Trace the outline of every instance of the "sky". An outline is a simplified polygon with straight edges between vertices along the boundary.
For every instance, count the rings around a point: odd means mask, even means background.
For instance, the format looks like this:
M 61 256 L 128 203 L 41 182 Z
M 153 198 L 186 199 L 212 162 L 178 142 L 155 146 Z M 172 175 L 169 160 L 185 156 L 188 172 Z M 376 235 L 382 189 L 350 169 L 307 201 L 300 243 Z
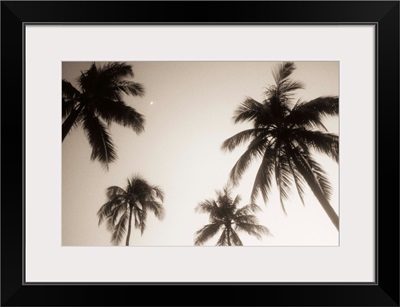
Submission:
M 208 223 L 208 215 L 194 212 L 197 204 L 205 199 L 216 198 L 215 190 L 221 190 L 227 183 L 230 171 L 248 144 L 238 147 L 232 152 L 224 152 L 220 148 L 224 140 L 251 126 L 250 124 L 234 124 L 232 117 L 235 110 L 247 96 L 260 101 L 267 86 L 273 84 L 272 70 L 279 62 L 127 62 L 133 66 L 134 76 L 132 80 L 143 85 L 146 93 L 143 97 L 126 96 L 124 101 L 143 115 L 146 120 L 145 131 L 138 135 L 131 129 L 111 123 L 110 130 L 118 157 L 107 172 L 99 163 L 90 160 L 91 149 L 82 128 L 78 126 L 71 130 L 62 144 L 62 246 L 110 246 L 111 233 L 107 230 L 105 224 L 98 225 L 97 211 L 107 200 L 105 192 L 107 187 L 116 185 L 125 188 L 128 178 L 138 173 L 152 184 L 159 186 L 165 191 L 164 207 L 167 215 L 161 222 L 149 213 L 146 229 L 142 236 L 139 230 L 132 228 L 130 246 L 194 246 L 194 233 Z M 261 241 L 244 233 L 238 233 L 245 246 L 338 246 L 340 235 L 311 191 L 306 189 L 305 206 L 294 191 L 286 203 L 286 215 L 281 208 L 278 191 L 274 184 L 267 204 L 260 196 L 255 203 L 263 210 L 257 216 L 260 224 L 267 226 L 273 236 L 263 236 Z M 295 99 L 307 101 L 320 96 L 339 95 L 339 62 L 295 62 L 297 69 L 292 75 L 292 79 L 302 81 L 306 88 L 296 92 Z M 330 202 L 335 211 L 339 213 L 339 165 L 327 157 L 316 154 L 317 158 L 328 174 L 333 190 Z M 240 195 L 242 199 L 241 205 L 248 204 L 259 162 L 255 160 L 244 175 L 239 185 L 231 190 L 234 195 Z M 62 78 L 70 82 L 78 88 L 76 81 L 81 71 L 87 70 L 92 63 L 86 62 L 62 62 Z M 325 119 L 324 123 L 330 132 L 339 134 L 339 117 Z M 204 245 L 214 247 L 219 235 Z

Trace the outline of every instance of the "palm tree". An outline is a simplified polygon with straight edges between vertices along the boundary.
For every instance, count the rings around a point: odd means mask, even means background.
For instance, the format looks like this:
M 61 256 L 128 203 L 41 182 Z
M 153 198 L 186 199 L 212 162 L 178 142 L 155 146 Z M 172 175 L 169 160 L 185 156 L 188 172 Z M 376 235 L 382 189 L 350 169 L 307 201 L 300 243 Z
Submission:
M 116 161 L 116 151 L 109 132 L 108 126 L 113 122 L 132 128 L 137 133 L 141 133 L 144 129 L 145 118 L 133 108 L 127 105 L 123 100 L 123 95 L 143 96 L 144 92 L 142 85 L 126 79 L 128 77 L 133 77 L 132 66 L 122 62 L 112 62 L 99 67 L 94 63 L 78 78 L 79 90 L 66 80 L 62 80 L 62 117 L 64 120 L 62 126 L 62 142 L 73 126 L 81 125 L 84 130 L 92 149 L 91 160 L 97 160 L 107 169 L 110 162 Z
M 229 188 L 225 187 L 222 191 L 217 191 L 217 200 L 210 199 L 199 203 L 195 210 L 200 213 L 205 213 L 209 214 L 210 225 L 209 223 L 195 233 L 195 245 L 201 245 L 210 239 L 222 229 L 222 233 L 217 242 L 217 245 L 222 246 L 227 245 L 229 246 L 234 245 L 238 246 L 243 244 L 236 231 L 243 231 L 260 239 L 262 234 L 271 235 L 268 228 L 258 224 L 257 218 L 253 214 L 261 209 L 255 204 L 251 204 L 238 208 L 241 199 L 239 195 L 234 198 L 232 198 Z
M 126 224 L 128 223 L 126 242 L 127 247 L 129 244 L 131 230 L 132 218 L 134 218 L 134 224 L 136 228 L 140 228 L 142 235 L 145 229 L 148 210 L 152 211 L 157 218 L 161 220 L 164 216 L 164 209 L 162 203 L 164 200 L 164 192 L 158 187 L 150 184 L 138 174 L 128 180 L 127 188 L 123 189 L 117 186 L 112 186 L 108 188 L 106 193 L 108 200 L 100 209 L 97 214 L 99 219 L 99 225 L 106 220 L 108 230 L 112 231 L 111 243 L 118 245 L 121 241 L 126 232 Z
M 311 150 L 327 155 L 338 163 L 339 154 L 338 136 L 328 132 L 322 121 L 324 117 L 339 115 L 338 96 L 321 97 L 308 101 L 298 101 L 293 103 L 293 92 L 303 88 L 303 84 L 297 81 L 293 81 L 289 77 L 295 69 L 294 63 L 288 62 L 279 65 L 273 72 L 275 84 L 268 87 L 265 93 L 265 100 L 261 103 L 251 98 L 246 98 L 235 112 L 234 123 L 247 122 L 253 123 L 253 128 L 238 133 L 225 141 L 222 145 L 222 149 L 231 151 L 240 144 L 250 141 L 247 149 L 232 168 L 229 178 L 234 185 L 238 184 L 243 174 L 251 162 L 258 157 L 262 160 L 254 182 L 251 198 L 253 202 L 261 192 L 265 202 L 267 202 L 272 183 L 272 178 L 275 177 L 277 187 L 280 193 L 281 207 L 285 210 L 283 201 L 287 200 L 290 187 L 294 184 L 303 204 L 304 184 L 307 183 L 336 228 L 339 229 L 339 217 L 330 204 L 328 200 L 331 194 L 331 186 L 324 170 L 312 155 Z

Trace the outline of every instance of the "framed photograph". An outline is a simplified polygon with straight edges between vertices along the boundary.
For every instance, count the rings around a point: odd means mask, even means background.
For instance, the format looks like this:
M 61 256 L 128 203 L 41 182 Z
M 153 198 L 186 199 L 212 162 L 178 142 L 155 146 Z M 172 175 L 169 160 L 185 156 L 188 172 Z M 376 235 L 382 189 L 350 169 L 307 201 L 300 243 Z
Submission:
M 332 2 L 328 1 L 187 2 L 151 1 L 95 2 L 1 2 L 2 89 L 1 304 L 5 306 L 349 306 L 399 306 L 399 1 Z

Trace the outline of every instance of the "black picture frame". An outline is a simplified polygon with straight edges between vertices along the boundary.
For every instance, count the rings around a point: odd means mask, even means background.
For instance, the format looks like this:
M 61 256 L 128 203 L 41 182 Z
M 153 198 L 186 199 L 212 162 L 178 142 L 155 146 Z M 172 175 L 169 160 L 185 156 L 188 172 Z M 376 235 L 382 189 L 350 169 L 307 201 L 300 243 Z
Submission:
M 249 2 L 231 1 L 197 2 L 113 1 L 67 2 L 61 1 L 49 2 L 2 1 L 1 6 L 1 198 L 1 306 L 238 306 L 399 306 L 399 1 L 349 1 L 345 2 L 315 1 L 277 2 L 261 1 Z M 82 284 L 25 284 L 24 279 L 24 218 L 25 188 L 24 173 L 25 145 L 24 119 L 24 27 L 28 23 L 59 24 L 81 23 L 192 24 L 366 24 L 376 25 L 376 107 L 375 128 L 376 146 L 375 150 L 376 194 L 376 283 L 340 283 L 297 284 L 277 283 L 212 283 Z

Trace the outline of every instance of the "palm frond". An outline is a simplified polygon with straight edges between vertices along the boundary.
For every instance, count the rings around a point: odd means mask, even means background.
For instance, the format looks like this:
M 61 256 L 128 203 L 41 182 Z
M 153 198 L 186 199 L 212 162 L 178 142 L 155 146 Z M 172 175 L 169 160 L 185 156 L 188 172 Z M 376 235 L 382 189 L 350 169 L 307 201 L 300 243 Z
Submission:
M 127 210 L 121 217 L 118 223 L 115 226 L 113 234 L 112 232 L 111 242 L 116 245 L 120 243 L 126 231 L 126 224 L 128 220 L 129 216 L 129 214 Z
M 224 186 L 222 190 L 216 190 L 217 198 L 217 202 L 219 203 L 220 207 L 225 207 L 227 208 L 232 206 L 233 204 L 233 199 L 231 191 L 231 185 L 227 184 L 229 185 Z
M 309 129 L 321 129 L 327 132 L 328 130 L 324 124 L 323 125 L 322 119 L 319 113 L 315 112 L 311 109 L 307 108 L 300 108 L 303 102 L 299 99 L 294 106 L 288 115 L 285 119 L 285 122 L 288 127 L 302 128 Z
M 145 211 L 149 210 L 153 212 L 155 216 L 156 217 L 160 220 L 162 220 L 165 216 L 165 212 L 162 203 L 155 201 L 144 201 L 142 204 Z
M 241 208 L 238 209 L 235 214 L 235 217 L 245 216 L 252 213 L 256 213 L 261 211 L 261 208 L 255 204 L 253 203 L 246 205 Z
M 233 219 L 234 222 L 239 224 L 243 223 L 250 224 L 257 224 L 258 222 L 258 221 L 255 215 L 249 214 L 243 215 L 239 215 L 236 213 Z
M 134 224 L 135 228 L 140 228 L 142 215 L 141 216 L 140 210 L 138 210 L 134 205 L 133 210 Z
M 152 195 L 153 193 L 156 199 L 157 198 L 161 200 L 161 202 L 164 202 L 165 194 L 162 188 L 158 186 L 155 185 L 151 186 Z
M 228 245 L 227 235 L 227 231 L 225 227 L 224 229 L 221 234 L 221 235 L 218 240 L 216 245 L 219 246 L 224 246 Z
M 274 159 L 276 150 L 269 146 L 265 151 L 261 164 L 256 175 L 256 176 L 251 194 L 251 201 L 254 203 L 259 193 L 261 193 L 265 203 L 268 201 L 268 195 L 271 189 L 272 183 L 272 177 L 275 171 L 275 163 Z
M 308 102 L 298 102 L 292 110 L 290 114 L 287 118 L 287 123 L 298 127 L 311 128 L 321 128 L 327 130 L 322 122 L 323 118 L 327 116 L 337 116 L 339 112 L 339 101 L 337 96 L 326 96 L 317 98 Z
M 230 229 L 230 233 L 229 231 L 231 242 L 232 242 L 234 246 L 243 246 L 243 244 L 241 240 L 238 235 L 234 229 Z
M 257 218 L 253 213 L 255 212 L 250 211 L 240 212 L 239 210 L 244 208 L 246 207 L 243 207 L 236 211 L 235 215 L 232 220 L 236 223 L 257 223 Z
M 142 235 L 146 227 L 147 214 L 147 210 L 143 208 L 144 209 L 141 209 L 134 205 L 133 210 L 135 221 L 134 226 L 135 224 L 135 228 L 137 228 L 141 230 L 141 233 Z
M 81 93 L 80 92 L 80 91 L 75 88 L 72 84 L 64 79 L 62 81 L 62 96 L 68 99 L 75 99 L 79 97 Z
M 265 134 L 264 135 L 268 133 L 269 130 L 265 128 L 254 128 L 252 129 L 244 130 L 225 140 L 221 146 L 222 151 L 223 150 L 232 151 L 238 146 L 249 140 L 251 137 L 256 138 L 259 134 L 264 132 Z
M 85 131 L 90 144 L 92 148 L 91 160 L 98 160 L 107 170 L 109 163 L 116 161 L 116 151 L 107 128 L 102 124 L 98 118 L 86 111 L 82 119 L 83 127 Z
M 125 62 L 110 62 L 108 63 L 107 63 L 101 67 L 99 67 L 99 73 L 111 79 L 118 79 L 116 80 L 126 77 L 134 77 L 133 68 L 133 67 Z
M 106 196 L 110 199 L 111 199 L 117 196 L 121 196 L 126 194 L 126 191 L 123 189 L 117 186 L 111 186 L 107 188 L 106 192 Z
M 247 149 L 238 160 L 235 164 L 230 173 L 230 180 L 234 186 L 238 185 L 238 184 L 244 173 L 254 158 L 261 157 L 263 153 L 268 142 L 268 140 L 264 135 L 259 135 L 250 143 Z
M 288 164 L 293 177 L 296 188 L 298 192 L 298 194 L 303 205 L 305 205 L 304 200 L 304 181 L 301 175 L 293 163 L 293 161 L 292 161 L 289 153 L 287 153 L 288 160 Z
M 269 106 L 261 103 L 255 100 L 248 96 L 236 110 L 235 110 L 233 119 L 235 123 L 248 122 L 254 122 L 255 127 L 263 127 L 274 124 L 275 122 L 273 115 L 270 113 Z
M 134 174 L 129 180 L 128 178 L 128 185 L 126 189 L 128 194 L 134 195 L 139 199 L 144 199 L 149 196 L 152 192 L 152 188 L 148 181 L 138 174 Z
M 104 66 L 97 68 L 99 69 L 98 78 L 96 84 L 96 93 L 97 97 L 101 97 L 108 98 L 115 100 L 122 100 L 123 94 L 137 96 L 141 96 L 144 94 L 144 90 L 143 86 L 137 83 L 124 79 L 126 78 L 134 76 L 132 66 L 122 62 L 112 62 L 104 65 Z
M 285 205 L 285 201 L 289 198 L 288 194 L 292 183 L 291 178 L 291 174 L 286 155 L 279 150 L 279 153 L 276 158 L 275 163 L 275 174 L 276 182 L 280 195 L 280 199 L 281 207 L 285 214 L 286 214 Z
M 113 203 L 112 201 L 108 201 L 108 202 L 101 206 L 97 213 L 97 215 L 99 219 L 98 225 L 100 225 L 109 215 L 112 209 Z
M 307 182 L 313 190 L 312 184 L 316 184 L 319 188 L 328 200 L 331 195 L 332 189 L 326 174 L 322 167 L 312 158 L 311 154 L 303 151 L 297 147 L 288 147 L 287 149 L 290 156 L 299 172 Z
M 117 220 L 121 218 L 129 209 L 129 208 L 126 201 L 123 201 L 118 204 L 120 205 L 115 206 L 112 211 L 110 215 L 108 220 L 110 224 L 110 227 L 116 225 Z
M 239 203 L 240 203 L 242 199 L 240 195 L 237 195 L 232 201 L 231 203 L 232 207 L 236 209 L 239 205 Z
M 210 199 L 199 203 L 196 207 L 195 210 L 195 212 L 200 213 L 212 213 L 218 207 L 215 201 L 211 199 Z
M 130 127 L 138 134 L 144 131 L 145 120 L 143 115 L 139 113 L 133 108 L 125 104 L 125 102 L 119 100 L 105 99 L 99 99 L 94 106 L 96 111 L 102 119 L 106 121 L 109 125 L 112 121 L 125 127 Z
M 272 235 L 268 228 L 262 225 L 257 224 L 243 223 L 237 223 L 236 225 L 236 229 L 240 231 L 243 231 L 250 235 L 255 237 L 260 240 L 262 239 L 262 235 L 265 234 L 270 236 L 271 235 Z
M 89 69 L 81 73 L 80 77 L 77 80 L 78 83 L 80 87 L 84 93 L 95 93 L 96 87 L 96 83 L 97 83 L 99 79 L 98 74 L 98 70 L 95 63 L 92 63 Z
M 122 100 L 123 94 L 126 94 L 136 96 L 142 96 L 144 92 L 143 86 L 134 82 L 124 79 L 129 77 L 133 77 L 133 73 L 132 66 L 122 62 L 111 62 L 99 67 L 94 62 L 92 65 L 87 71 L 83 72 L 78 80 L 80 86 L 87 95 L 88 97 L 97 99 L 108 98 L 114 100 Z
M 107 219 L 112 216 L 113 212 L 115 208 L 120 206 L 125 202 L 125 198 L 122 196 L 116 196 L 111 199 L 101 207 L 97 213 L 97 215 L 99 219 L 99 225 L 104 221 L 102 220 Z
M 292 92 L 300 89 L 304 89 L 304 85 L 302 82 L 298 81 L 288 80 L 282 81 L 279 85 L 278 89 L 280 93 L 280 95 L 285 95 L 285 97 L 288 97 Z
M 114 90 L 120 92 L 122 92 L 127 95 L 138 96 L 142 97 L 145 93 L 144 87 L 140 84 L 135 82 L 124 80 L 120 80 L 114 84 L 113 85 Z
M 202 245 L 207 241 L 213 237 L 220 229 L 221 228 L 221 224 L 217 223 L 213 223 L 215 224 L 210 224 L 206 225 L 202 228 L 196 232 L 195 237 L 195 245 Z
M 85 106 L 78 101 L 78 102 L 75 103 L 71 102 L 72 103 L 66 102 L 67 106 L 64 105 L 65 107 L 63 111 L 62 118 L 64 119 L 62 123 L 62 142 L 72 128 L 77 126 L 81 123 L 82 119 L 82 112 L 85 108 Z M 65 103 L 65 101 L 63 98 L 63 103 Z
M 144 218 L 140 223 L 140 234 L 143 235 L 143 233 L 145 230 L 147 225 L 146 222 L 146 218 Z
M 309 147 L 311 147 L 320 152 L 327 155 L 335 161 L 338 162 L 339 158 L 339 138 L 336 134 L 320 132 L 321 131 L 313 131 L 300 128 L 292 129 L 292 133 L 296 141 L 305 143 Z
M 124 201 L 120 201 L 122 202 L 118 203 L 111 207 L 111 211 L 109 213 L 106 218 L 106 229 L 112 232 L 114 231 L 117 222 L 118 212 L 119 214 L 120 210 L 125 211 L 126 206 L 124 206 L 125 202 Z
M 323 116 L 335 116 L 339 115 L 339 100 L 338 96 L 322 96 L 307 102 L 305 102 L 301 104 L 297 107 L 297 111 L 301 110 L 305 110 L 307 109 L 319 114 Z
M 79 101 L 80 92 L 75 88 L 72 85 L 72 84 L 64 80 L 62 80 L 62 117 L 63 119 L 67 117 L 76 107 L 78 105 Z
M 294 62 L 285 62 L 277 65 L 273 70 L 272 74 L 275 81 L 277 85 L 278 85 L 293 73 L 293 72 L 296 68 Z
M 331 198 L 332 192 L 332 187 L 326 173 L 318 162 L 309 155 L 308 154 L 307 160 L 324 194 L 327 199 Z

